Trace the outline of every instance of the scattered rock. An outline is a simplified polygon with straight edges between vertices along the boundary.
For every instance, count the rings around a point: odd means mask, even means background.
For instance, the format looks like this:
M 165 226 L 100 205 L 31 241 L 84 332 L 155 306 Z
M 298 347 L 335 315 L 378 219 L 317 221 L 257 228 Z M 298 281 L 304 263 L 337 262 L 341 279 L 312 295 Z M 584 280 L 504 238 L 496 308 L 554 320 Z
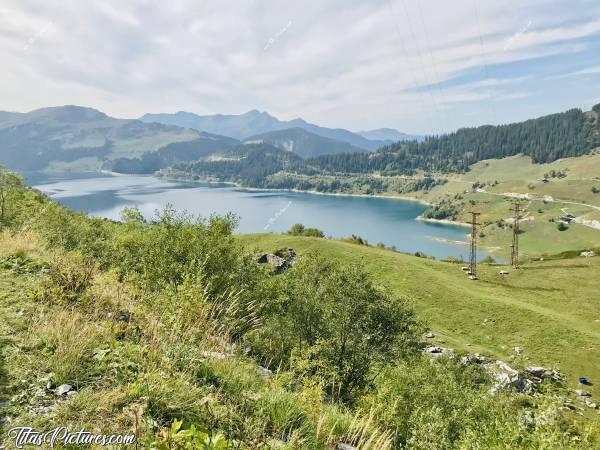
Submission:
M 562 405 L 562 409 L 565 410 L 575 410 L 576 408 L 571 399 L 565 399 L 565 400 Z
M 55 394 L 59 396 L 67 395 L 73 389 L 71 385 L 67 384 L 62 384 L 56 389 Z
M 480 364 L 488 362 L 488 358 L 478 353 L 474 353 L 476 354 L 470 354 L 462 357 L 461 359 L 461 363 L 465 365 L 472 364 Z
M 585 257 L 593 257 L 595 256 L 595 252 L 593 251 L 584 251 L 580 253 L 580 256 Z
M 288 266 L 292 267 L 295 263 L 297 258 L 297 254 L 293 248 L 283 248 L 276 251 L 275 255 L 280 257 L 286 260 Z
M 435 337 L 435 336 L 432 332 L 428 332 L 425 334 L 425 338 L 431 339 Z
M 272 371 L 269 369 L 261 366 L 257 366 L 257 370 L 261 376 L 262 375 L 265 379 L 270 379 L 272 376 Z
M 518 346 L 514 348 L 515 353 L 518 354 L 522 354 L 523 352 L 523 348 Z
M 515 388 L 516 391 L 523 394 L 533 394 L 535 391 L 534 381 L 524 377 L 519 377 L 510 383 L 511 387 Z
M 281 272 L 287 268 L 288 264 L 285 259 L 274 254 L 264 253 L 257 256 L 256 260 L 258 264 L 263 264 L 267 263 L 273 266 L 275 272 Z
M 438 354 L 442 353 L 442 348 L 437 346 L 429 346 L 424 349 L 425 353 L 434 354 Z
M 583 403 L 588 407 L 592 409 L 596 409 L 598 408 L 598 404 L 594 402 L 591 398 L 587 397 L 583 397 Z
M 213 351 L 204 351 L 203 353 L 202 351 L 202 356 L 206 358 L 217 359 L 222 360 L 220 359 L 225 359 L 234 355 L 230 353 L 217 352 Z
M 130 315 L 128 312 L 124 311 L 123 311 L 121 312 L 120 312 L 117 320 L 121 322 L 128 323 L 130 322 Z
M 52 413 L 52 407 L 48 406 L 38 406 L 40 407 L 31 408 L 30 411 L 35 415 L 48 415 Z
M 428 354 L 430 357 L 434 358 L 439 357 L 443 355 L 446 355 L 450 357 L 453 357 L 453 349 L 436 346 L 430 346 L 432 345 L 428 346 L 424 349 L 424 353 Z
M 541 378 L 548 369 L 538 366 L 533 366 L 525 368 L 525 371 L 533 376 Z
M 518 375 L 518 371 L 509 366 L 508 364 L 500 360 L 495 361 L 495 366 L 496 366 L 502 371 L 512 376 L 514 376 Z
M 352 445 L 344 443 L 338 443 L 336 448 L 338 449 L 336 450 L 358 450 L 358 448 Z
M 583 397 L 591 397 L 591 393 L 587 391 L 580 389 L 576 389 L 575 392 L 576 392 L 578 396 Z
M 54 387 L 54 383 L 52 381 L 53 373 L 50 373 L 45 376 L 39 379 L 39 382 L 46 385 L 45 386 L 47 391 L 52 391 Z

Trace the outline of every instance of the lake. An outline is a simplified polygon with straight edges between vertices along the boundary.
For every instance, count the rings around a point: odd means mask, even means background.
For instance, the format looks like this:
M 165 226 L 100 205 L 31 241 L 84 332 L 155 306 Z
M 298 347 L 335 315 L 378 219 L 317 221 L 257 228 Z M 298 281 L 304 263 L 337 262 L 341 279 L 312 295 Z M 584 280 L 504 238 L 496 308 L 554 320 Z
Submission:
M 468 229 L 464 227 L 414 220 L 425 210 L 425 206 L 413 201 L 378 198 L 324 195 L 279 191 L 258 191 L 217 184 L 202 184 L 165 180 L 150 176 L 91 174 L 25 174 L 27 182 L 67 207 L 99 217 L 119 219 L 121 210 L 126 207 L 138 207 L 146 218 L 151 218 L 167 204 L 196 215 L 225 214 L 231 211 L 241 219 L 236 233 L 281 232 L 288 230 L 294 223 L 301 223 L 308 227 L 315 227 L 323 230 L 327 236 L 342 237 L 354 234 L 366 239 L 372 244 L 382 242 L 387 246 L 396 246 L 398 250 L 413 253 L 417 251 L 439 258 L 451 256 L 468 259 L 469 250 L 466 244 Z M 488 254 L 482 251 L 478 253 L 479 260 Z

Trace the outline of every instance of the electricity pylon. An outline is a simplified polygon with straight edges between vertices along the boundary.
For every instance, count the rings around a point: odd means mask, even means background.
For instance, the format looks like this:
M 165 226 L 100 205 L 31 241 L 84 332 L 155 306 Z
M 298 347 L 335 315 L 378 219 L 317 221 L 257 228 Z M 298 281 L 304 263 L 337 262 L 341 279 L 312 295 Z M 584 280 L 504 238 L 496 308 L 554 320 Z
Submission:
M 477 217 L 481 214 L 478 212 L 471 211 L 469 212 L 472 216 L 471 222 L 467 222 L 472 225 L 470 248 L 469 271 L 469 275 L 471 279 L 477 279 L 477 258 L 476 247 L 477 231 L 477 227 L 480 223 L 477 223 Z
M 519 266 L 519 244 L 518 240 L 519 234 L 519 223 L 521 210 L 519 201 L 516 201 L 511 211 L 513 211 L 513 237 L 511 249 L 511 264 L 514 269 L 517 269 Z

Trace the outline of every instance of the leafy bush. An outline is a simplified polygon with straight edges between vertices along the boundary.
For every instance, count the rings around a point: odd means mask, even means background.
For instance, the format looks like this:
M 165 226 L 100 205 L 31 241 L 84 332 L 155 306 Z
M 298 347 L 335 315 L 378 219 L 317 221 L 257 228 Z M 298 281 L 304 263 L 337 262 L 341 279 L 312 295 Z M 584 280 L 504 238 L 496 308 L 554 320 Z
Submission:
M 287 234 L 295 236 L 302 236 L 322 238 L 324 237 L 324 232 L 316 228 L 307 228 L 302 224 L 294 224 L 287 233 Z
M 279 279 L 281 294 L 276 303 L 271 306 L 270 317 L 255 336 L 259 344 L 256 349 L 265 359 L 272 358 L 272 364 L 290 366 L 300 377 L 315 376 L 321 380 L 328 394 L 335 398 L 350 400 L 370 382 L 372 368 L 379 364 L 388 363 L 416 351 L 419 347 L 419 327 L 405 299 L 394 297 L 374 285 L 361 266 L 344 266 L 315 254 L 307 254 L 295 266 Z M 264 348 L 259 342 L 269 342 L 269 348 Z

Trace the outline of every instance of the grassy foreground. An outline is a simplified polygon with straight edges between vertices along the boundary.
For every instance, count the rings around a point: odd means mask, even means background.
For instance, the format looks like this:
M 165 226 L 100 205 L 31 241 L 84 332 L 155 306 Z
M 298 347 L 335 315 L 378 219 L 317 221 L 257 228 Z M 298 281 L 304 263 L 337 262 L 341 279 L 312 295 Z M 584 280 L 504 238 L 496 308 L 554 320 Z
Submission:
M 461 265 L 415 257 L 387 250 L 324 239 L 268 234 L 239 236 L 241 240 L 251 247 L 271 251 L 284 247 L 291 247 L 302 253 L 317 249 L 328 258 L 361 262 L 377 282 L 387 285 L 397 293 L 409 295 L 420 317 L 428 323 L 441 344 L 471 352 L 481 352 L 510 362 L 515 357 L 515 364 L 557 366 L 568 375 L 569 385 L 576 387 L 578 377 L 585 376 L 598 382 L 588 388 L 600 396 L 600 257 L 585 258 L 555 259 L 525 263 L 522 269 L 516 271 L 500 265 L 480 265 L 479 281 L 469 281 L 460 269 Z M 525 350 L 521 356 L 515 355 L 514 347 L 521 347 Z M 510 270 L 510 275 L 504 278 L 497 273 L 501 270 Z
M 326 239 L 268 235 L 233 236 L 236 220 L 232 217 L 196 218 L 167 207 L 148 222 L 137 209 L 124 210 L 121 224 L 69 211 L 24 185 L 13 174 L 0 174 L 4 212 L 0 237 L 0 442 L 8 449 L 19 448 L 11 428 L 29 426 L 42 433 L 60 426 L 106 435 L 117 433 L 135 437 L 137 447 L 156 450 L 191 449 L 393 449 L 585 449 L 597 447 L 600 437 L 598 412 L 575 398 L 573 377 L 584 374 L 594 383 L 598 377 L 597 259 L 550 260 L 530 265 L 503 281 L 497 278 L 495 266 L 483 270 L 479 282 L 469 282 L 456 265 Z M 493 375 L 478 360 L 431 356 L 424 351 L 426 326 L 432 327 L 442 345 L 509 359 L 510 346 L 523 346 L 524 354 L 509 362 L 515 367 L 543 364 L 557 365 L 566 373 L 568 386 L 554 376 L 544 375 L 523 391 L 516 385 L 496 386 Z M 280 273 L 256 261 L 254 250 L 292 247 L 299 251 L 296 264 Z M 60 443 L 55 448 L 101 448 Z

